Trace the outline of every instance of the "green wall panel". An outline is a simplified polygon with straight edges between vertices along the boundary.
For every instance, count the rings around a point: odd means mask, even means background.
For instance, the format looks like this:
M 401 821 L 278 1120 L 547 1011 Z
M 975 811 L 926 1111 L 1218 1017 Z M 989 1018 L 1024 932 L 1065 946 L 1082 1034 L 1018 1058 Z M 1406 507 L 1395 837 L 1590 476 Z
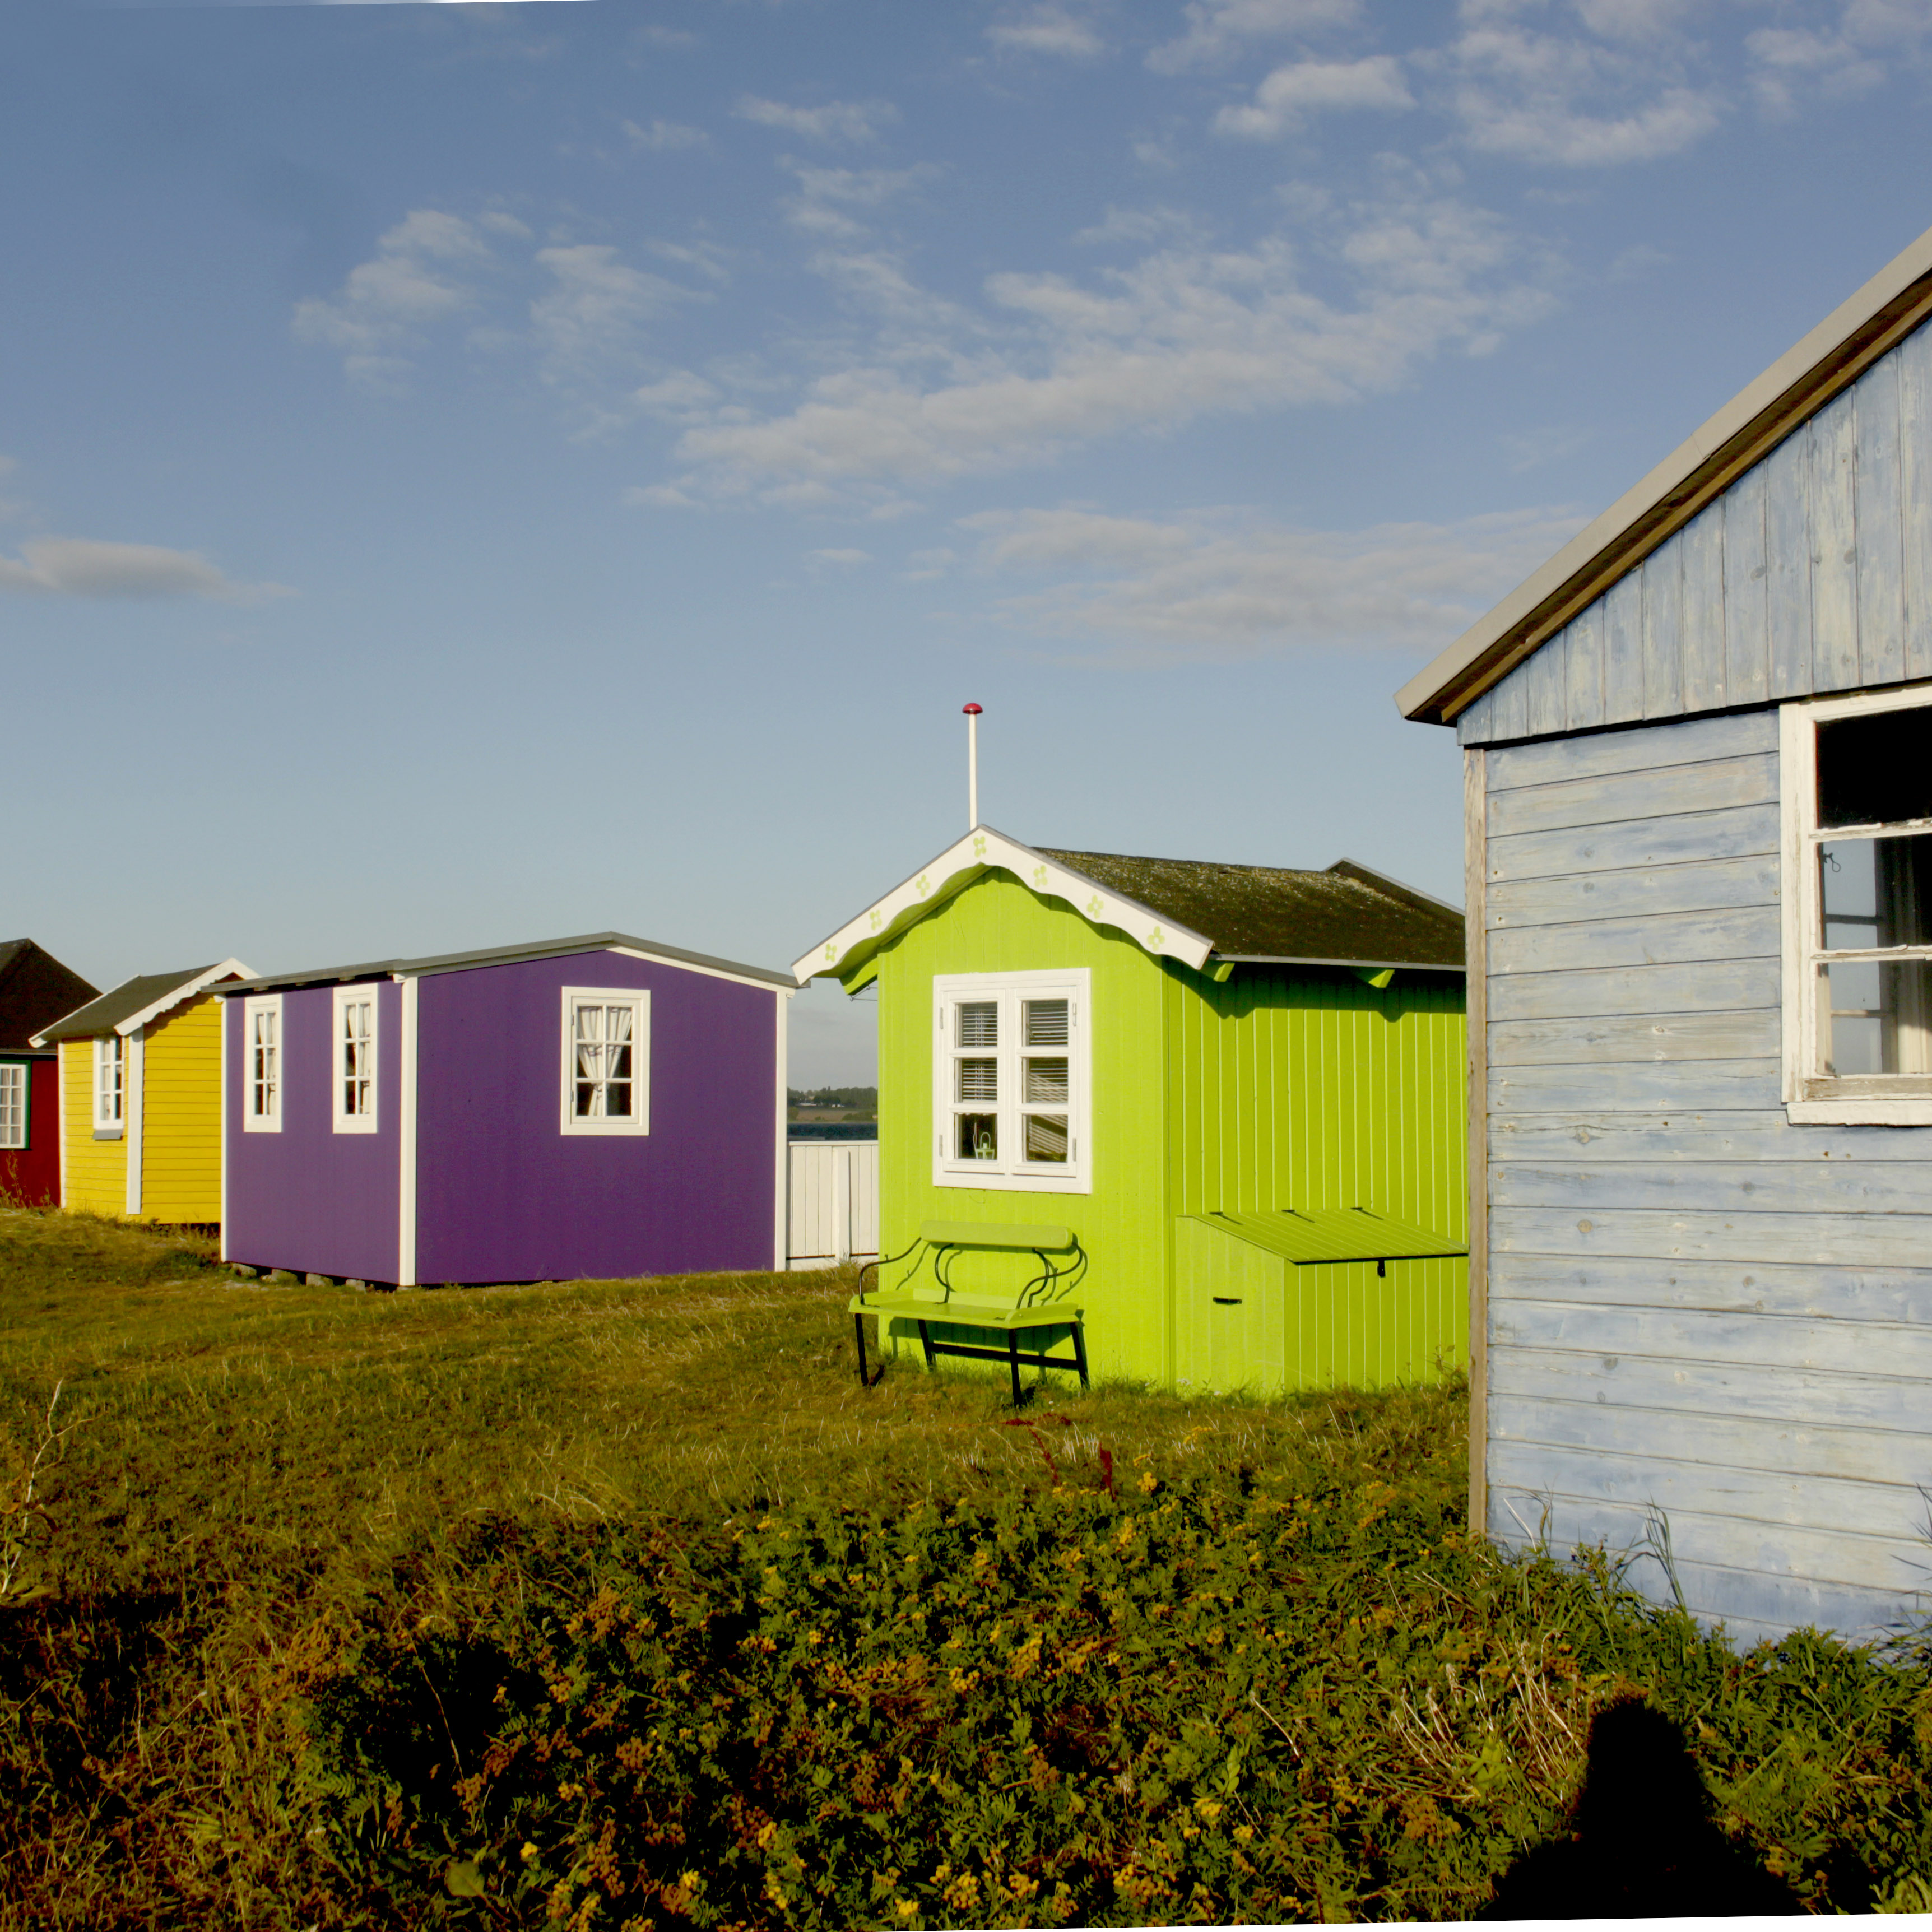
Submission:
M 1094 926 L 1058 901 L 1042 898 L 1004 871 L 988 873 L 886 947 L 879 973 L 880 1252 L 890 1256 L 909 1246 L 925 1220 L 1065 1222 L 1076 1231 L 1090 1262 L 1078 1294 L 1086 1310 L 1090 1368 L 1096 1376 L 1165 1381 L 1168 1208 L 1162 1123 L 1165 1097 L 1161 967 L 1124 935 Z M 1090 971 L 1090 1012 L 1087 1015 L 1092 1091 L 1090 1194 L 936 1186 L 932 1180 L 932 980 L 959 973 L 1045 970 L 1082 968 Z M 960 1254 L 950 1268 L 952 1281 L 964 1292 L 1009 1283 L 1035 1266 L 1030 1256 Z M 906 1270 L 884 1269 L 883 1285 L 892 1286 Z
M 1304 1388 L 1423 1378 L 1441 1356 L 1466 1358 L 1466 1262 L 1393 1263 L 1388 1278 L 1340 1267 L 1286 1270 L 1327 1282 L 1315 1301 L 1278 1273 L 1274 1313 L 1213 1302 L 1214 1269 L 1230 1269 L 1245 1282 L 1256 1262 L 1182 1236 L 1176 1217 L 1220 1210 L 1371 1205 L 1460 1241 L 1466 1237 L 1466 1023 L 1460 978 L 1403 974 L 1377 990 L 1346 970 L 1240 968 L 1220 985 L 1138 946 L 995 870 L 899 934 L 879 956 L 881 1252 L 898 1253 L 926 1220 L 1065 1221 L 1076 1228 L 1091 1263 L 1081 1289 L 1094 1373 L 1174 1385 L 1185 1361 L 1217 1386 Z M 1086 968 L 1091 972 L 1091 1194 L 940 1186 L 932 1182 L 932 981 L 938 975 Z M 1030 1258 L 961 1256 L 952 1277 L 963 1291 L 1004 1286 Z M 884 1270 L 888 1288 L 906 1276 L 904 1264 Z

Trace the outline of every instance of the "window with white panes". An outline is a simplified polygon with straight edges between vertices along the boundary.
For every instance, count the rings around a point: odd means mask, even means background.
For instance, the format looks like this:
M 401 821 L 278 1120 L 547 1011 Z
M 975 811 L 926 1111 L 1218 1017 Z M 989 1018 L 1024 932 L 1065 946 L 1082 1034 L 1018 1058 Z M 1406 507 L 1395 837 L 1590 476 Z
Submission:
M 377 1013 L 376 988 L 371 986 L 338 988 L 334 994 L 334 1131 L 374 1132 L 377 1128 L 376 1070 Z
M 94 1041 L 94 1126 L 96 1132 L 118 1133 L 123 1127 L 126 1062 L 126 1040 L 118 1034 L 111 1034 Z
M 0 1063 L 0 1150 L 20 1150 L 28 1147 L 28 1066 L 22 1063 Z
M 1785 797 L 1785 1099 L 1793 1120 L 1932 1124 L 1932 688 L 1785 706 L 1781 761 Z
M 561 1127 L 566 1134 L 639 1134 L 648 1132 L 649 993 L 641 989 L 564 988 L 563 992 L 563 1083 Z
M 1001 974 L 944 976 L 934 980 L 934 1178 L 939 1184 L 1048 1192 L 1089 1192 L 1091 1156 L 1088 1141 L 1088 971 L 1079 969 L 1053 974 Z
M 280 995 L 245 998 L 243 1018 L 244 1050 L 243 1124 L 245 1132 L 279 1132 L 281 1126 L 283 1072 L 281 1063 L 283 1015 Z

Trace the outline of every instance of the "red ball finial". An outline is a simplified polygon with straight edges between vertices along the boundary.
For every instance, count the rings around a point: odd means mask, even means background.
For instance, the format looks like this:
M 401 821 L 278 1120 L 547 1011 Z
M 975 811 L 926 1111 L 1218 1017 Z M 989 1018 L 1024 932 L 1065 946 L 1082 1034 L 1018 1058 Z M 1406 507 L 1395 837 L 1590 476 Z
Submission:
M 976 716 L 982 715 L 982 707 L 976 703 L 969 703 L 962 707 L 963 715 Z

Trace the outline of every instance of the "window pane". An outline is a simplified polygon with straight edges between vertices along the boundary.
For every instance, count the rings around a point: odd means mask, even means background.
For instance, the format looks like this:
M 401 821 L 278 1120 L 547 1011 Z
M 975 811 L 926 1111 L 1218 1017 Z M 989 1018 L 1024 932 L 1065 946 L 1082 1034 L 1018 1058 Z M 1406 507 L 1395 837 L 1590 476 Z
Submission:
M 1024 1003 L 1025 1027 L 1024 1044 L 1030 1047 L 1066 1046 L 1068 1043 L 1069 1000 L 1064 999 L 1029 1000 Z
M 0 1148 L 17 1150 L 26 1146 L 25 1120 L 26 1069 L 17 1065 L 0 1065 Z
M 1829 1012 L 1825 1072 L 1838 1078 L 1932 1072 L 1932 962 L 1915 960 L 1905 962 L 1838 962 L 1826 968 L 1822 1004 Z
M 598 1086 L 593 1082 L 580 1080 L 574 1085 L 574 1115 L 578 1118 L 594 1118 Z
M 1066 1115 L 1030 1114 L 1024 1117 L 1025 1146 L 1024 1158 L 1030 1162 L 1066 1162 L 1068 1156 L 1068 1119 Z
M 1819 860 L 1825 946 L 1832 950 L 1932 944 L 1932 838 L 1923 837 L 1837 840 L 1820 846 Z
M 1922 707 L 1827 722 L 1817 729 L 1820 826 L 1894 823 L 1932 817 L 1932 707 Z
M 956 1100 L 963 1102 L 994 1103 L 998 1100 L 998 1062 L 992 1059 L 962 1059 L 956 1062 L 957 1076 Z
M 1028 1103 L 1066 1104 L 1068 1099 L 1068 1059 L 1063 1058 L 1028 1058 L 1024 1063 L 1024 1085 L 1023 1099 Z
M 963 1003 L 957 1007 L 958 1046 L 983 1050 L 998 1047 L 998 1005 L 996 1001 Z
M 957 1116 L 957 1156 L 964 1159 L 993 1160 L 998 1160 L 998 1118 L 991 1114 L 965 1114 Z
M 632 1114 L 631 1097 L 632 1084 L 626 1078 L 614 1078 L 606 1084 L 604 1090 L 604 1114 L 609 1117 L 629 1118 Z

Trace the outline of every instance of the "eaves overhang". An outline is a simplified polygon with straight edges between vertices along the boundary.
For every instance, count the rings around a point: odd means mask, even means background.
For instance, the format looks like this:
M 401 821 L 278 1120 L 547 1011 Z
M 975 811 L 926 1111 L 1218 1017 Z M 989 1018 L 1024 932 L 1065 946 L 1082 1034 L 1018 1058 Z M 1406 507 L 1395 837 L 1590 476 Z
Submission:
M 1090 923 L 1116 929 L 1152 956 L 1172 957 L 1198 971 L 1205 965 L 1214 949 L 1206 936 L 1166 920 L 1145 904 L 1107 889 L 1096 880 L 988 826 L 978 826 L 794 962 L 793 971 L 800 986 L 817 976 L 850 979 L 887 942 L 990 870 L 1005 869 L 1038 894 L 1061 898 Z
M 1395 694 L 1397 707 L 1412 721 L 1447 724 L 1669 538 L 1932 314 L 1932 230 L 1928 230 L 1699 428 L 1690 437 L 1448 647 Z

